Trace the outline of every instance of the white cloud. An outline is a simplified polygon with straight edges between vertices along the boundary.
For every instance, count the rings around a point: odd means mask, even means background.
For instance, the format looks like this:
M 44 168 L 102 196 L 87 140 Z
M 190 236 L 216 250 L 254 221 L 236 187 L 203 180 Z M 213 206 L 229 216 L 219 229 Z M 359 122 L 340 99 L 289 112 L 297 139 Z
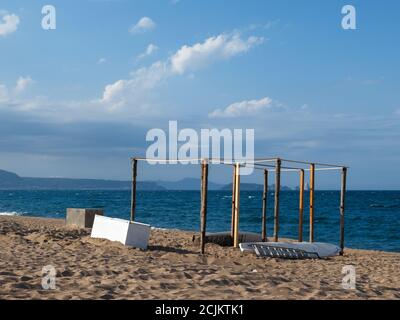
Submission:
M 209 116 L 211 118 L 233 118 L 245 116 L 252 116 L 258 114 L 261 110 L 272 107 L 272 99 L 266 97 L 259 100 L 252 100 L 233 103 L 224 109 L 217 109 L 210 113 Z
M 115 110 L 123 107 L 129 104 L 137 106 L 142 102 L 143 104 L 143 98 L 150 90 L 155 88 L 159 83 L 169 77 L 182 75 L 187 71 L 192 71 L 208 65 L 216 61 L 230 58 L 241 53 L 245 53 L 258 44 L 262 43 L 263 39 L 252 36 L 246 39 L 242 39 L 238 33 L 230 35 L 224 34 L 206 39 L 203 43 L 198 43 L 192 46 L 185 45 L 169 58 L 164 61 L 157 61 L 149 67 L 142 68 L 131 73 L 131 78 L 124 80 L 119 80 L 111 84 L 106 86 L 100 102 L 106 105 L 109 110 Z
M 0 85 L 0 103 L 2 102 L 6 102 L 8 99 L 8 91 L 6 86 L 2 85 Z
M 130 28 L 130 33 L 136 34 L 141 33 L 143 33 L 147 31 L 153 30 L 156 26 L 155 22 L 150 18 L 148 17 L 142 17 L 135 25 Z
M 22 77 L 22 76 L 18 78 L 14 87 L 9 89 L 6 85 L 4 85 L 0 84 L 0 102 L 4 103 L 7 102 L 14 101 L 30 86 L 33 82 L 32 78 L 28 76 L 26 77 Z
M 108 85 L 106 86 L 104 91 L 102 100 L 106 102 L 107 102 L 112 100 L 114 95 L 118 94 L 120 92 L 124 89 L 126 85 L 125 85 L 127 81 L 125 80 L 120 80 L 110 85 Z
M 141 59 L 151 55 L 157 51 L 158 49 L 158 47 L 157 46 L 153 44 L 149 44 L 145 51 L 146 52 L 144 52 L 138 56 L 138 59 Z
M 184 46 L 171 57 L 171 63 L 172 71 L 176 73 L 182 74 L 189 70 L 196 70 L 217 60 L 224 60 L 239 54 L 248 52 L 253 47 L 264 42 L 264 38 L 252 36 L 247 39 L 242 39 L 239 33 L 235 33 L 233 34 L 223 34 L 206 39 L 203 43 L 198 43 L 192 46 Z
M 128 104 L 132 103 L 137 106 L 143 102 L 147 92 L 155 87 L 168 73 L 166 64 L 160 61 L 158 61 L 149 67 L 139 69 L 131 73 L 131 78 L 126 80 L 119 80 L 112 84 L 106 86 L 100 103 L 106 104 L 109 110 L 115 110 Z
M 32 78 L 28 76 L 26 77 L 19 77 L 16 84 L 15 88 L 15 92 L 17 93 L 21 93 L 27 89 L 33 82 Z
M 0 36 L 6 36 L 16 31 L 20 22 L 20 20 L 18 16 L 14 14 L 4 14 L 0 20 Z
M 101 65 L 102 64 L 106 63 L 107 61 L 107 59 L 103 57 L 104 58 L 100 58 L 97 62 L 97 64 Z

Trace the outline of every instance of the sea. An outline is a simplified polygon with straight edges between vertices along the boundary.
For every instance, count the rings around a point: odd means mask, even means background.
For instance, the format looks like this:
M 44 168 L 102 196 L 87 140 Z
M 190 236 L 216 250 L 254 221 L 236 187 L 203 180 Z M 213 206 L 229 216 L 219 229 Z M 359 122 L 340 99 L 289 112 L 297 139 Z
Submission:
M 345 228 L 345 246 L 352 248 L 400 252 L 400 191 L 348 191 L 346 199 Z M 66 208 L 103 208 L 106 216 L 130 219 L 130 191 L 89 190 L 85 191 L 80 190 L 60 191 L 53 190 L 21 191 L 0 190 L 0 215 L 14 215 L 65 219 Z M 193 231 L 199 231 L 200 211 L 200 191 L 138 191 L 136 220 L 155 227 Z M 340 191 L 315 191 L 315 241 L 339 244 L 340 223 Z M 230 230 L 231 210 L 231 191 L 209 191 L 208 198 L 207 231 L 217 232 Z M 241 191 L 240 230 L 261 233 L 262 221 L 262 193 L 257 191 Z M 280 209 L 280 237 L 297 239 L 298 234 L 299 196 L 297 191 L 282 191 Z M 268 197 L 267 223 L 268 237 L 273 235 L 273 212 L 274 192 L 269 192 Z M 308 192 L 305 196 L 304 223 L 304 239 L 308 239 L 309 227 Z

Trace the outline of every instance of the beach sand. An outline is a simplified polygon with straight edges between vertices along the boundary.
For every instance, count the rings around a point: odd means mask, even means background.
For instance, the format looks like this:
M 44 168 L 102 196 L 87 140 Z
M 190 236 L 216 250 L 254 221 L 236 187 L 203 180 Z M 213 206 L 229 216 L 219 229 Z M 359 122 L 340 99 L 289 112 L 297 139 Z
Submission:
M 240 250 L 207 244 L 205 256 L 198 255 L 198 247 L 192 243 L 192 232 L 152 230 L 149 249 L 145 251 L 125 247 L 120 244 L 105 240 L 91 239 L 89 231 L 67 228 L 62 220 L 2 216 L 0 220 L 0 299 L 219 299 L 400 299 L 400 254 L 360 250 L 346 250 L 345 255 L 325 260 L 311 260 L 295 261 L 257 258 L 254 254 L 242 254 Z M 57 271 L 56 290 L 42 290 L 42 267 L 52 265 Z M 356 290 L 342 289 L 342 268 L 346 265 L 353 265 L 356 269 Z

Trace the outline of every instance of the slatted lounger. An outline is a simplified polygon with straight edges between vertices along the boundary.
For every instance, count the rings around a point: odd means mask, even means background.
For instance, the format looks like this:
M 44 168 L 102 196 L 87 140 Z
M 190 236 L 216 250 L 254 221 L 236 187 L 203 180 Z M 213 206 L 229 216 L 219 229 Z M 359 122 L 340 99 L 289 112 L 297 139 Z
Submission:
M 332 257 L 339 255 L 341 250 L 338 246 L 332 244 L 326 243 L 293 242 L 289 243 L 281 242 L 250 242 L 246 243 L 241 243 L 240 248 L 242 252 L 254 252 L 261 257 L 266 257 L 288 259 L 315 259 Z
M 254 245 L 255 253 L 256 251 L 257 256 L 262 257 L 278 258 L 287 259 L 318 259 L 319 257 L 317 253 L 313 253 L 298 249 L 282 248 L 265 245 Z

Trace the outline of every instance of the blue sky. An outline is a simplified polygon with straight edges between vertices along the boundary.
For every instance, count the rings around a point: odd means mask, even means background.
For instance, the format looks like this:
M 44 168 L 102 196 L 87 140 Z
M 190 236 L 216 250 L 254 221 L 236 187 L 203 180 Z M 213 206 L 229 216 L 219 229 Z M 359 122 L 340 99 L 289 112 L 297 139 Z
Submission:
M 169 0 L 149 1 L 108 0 L 66 1 L 35 1 L 1 0 L 0 9 L 0 168 L 13 171 L 25 176 L 54 176 L 129 179 L 129 155 L 144 155 L 149 143 L 145 141 L 146 132 L 153 128 L 167 128 L 169 120 L 177 120 L 180 128 L 255 128 L 256 156 L 272 156 L 346 164 L 350 166 L 349 186 L 354 189 L 400 189 L 400 161 L 400 45 L 398 41 L 400 26 L 400 5 L 398 1 L 220 1 Z M 142 179 L 177 179 L 184 176 L 196 176 L 198 168 L 185 167 L 159 168 L 144 167 L 142 173 Z M 57 11 L 57 30 L 46 31 L 41 28 L 41 9 L 44 4 L 53 4 Z M 341 8 L 350 3 L 357 9 L 357 30 L 342 30 L 341 25 Z M 338 176 L 319 176 L 317 187 L 332 188 L 337 185 Z M 213 169 L 211 180 L 228 182 L 230 174 L 225 170 Z M 286 177 L 284 182 L 295 186 L 297 177 Z M 255 175 L 248 181 L 258 181 L 261 176 Z M 249 110 L 252 101 L 260 107 Z M 234 114 L 228 113 L 239 106 L 243 107 Z

